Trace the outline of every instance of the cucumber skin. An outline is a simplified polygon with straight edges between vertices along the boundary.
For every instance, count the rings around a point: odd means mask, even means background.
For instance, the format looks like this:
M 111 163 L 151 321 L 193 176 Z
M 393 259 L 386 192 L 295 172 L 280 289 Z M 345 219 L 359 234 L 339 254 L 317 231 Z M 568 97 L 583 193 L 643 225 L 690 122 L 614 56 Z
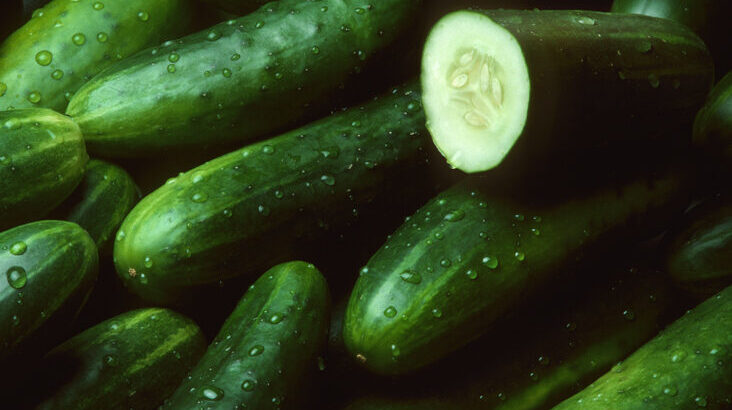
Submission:
M 702 407 L 710 409 L 726 409 L 732 406 L 732 374 L 727 366 L 732 359 L 732 287 L 728 287 L 692 310 L 671 325 L 629 357 L 612 372 L 605 374 L 585 389 L 554 408 L 558 410 L 567 409 L 694 409 Z
M 638 178 L 631 183 L 601 190 L 584 196 L 567 197 L 562 205 L 489 194 L 502 191 L 501 187 L 480 186 L 481 178 L 470 179 L 440 194 L 407 220 L 374 255 L 362 271 L 351 295 L 344 325 L 344 339 L 350 352 L 369 369 L 378 374 L 402 374 L 433 362 L 484 333 L 497 319 L 516 308 L 526 299 L 558 280 L 558 274 L 570 277 L 567 272 L 585 257 L 661 226 L 683 211 L 689 200 L 685 176 L 667 175 Z M 415 286 L 399 277 L 408 270 L 422 275 L 421 283 Z M 498 258 L 498 269 L 491 270 L 481 262 L 487 256 Z M 384 310 L 390 306 L 395 307 L 399 316 L 392 319 L 385 317 Z M 478 274 L 477 280 L 472 281 L 465 274 L 470 268 Z M 392 344 L 399 349 L 398 358 L 394 359 L 391 352 Z M 514 252 L 522 252 L 526 260 L 518 261 Z M 433 317 L 434 308 L 441 309 L 441 318 Z M 517 222 L 513 215 L 522 215 L 525 221 Z M 542 218 L 540 223 L 533 221 L 533 217 Z
M 596 161 L 615 156 L 628 156 L 628 145 L 639 151 L 648 150 L 654 155 L 669 146 L 689 143 L 688 135 L 677 130 L 689 124 L 704 101 L 714 79 L 714 67 L 706 46 L 690 29 L 673 21 L 642 16 L 585 11 L 549 10 L 474 10 L 488 17 L 511 33 L 518 41 L 524 55 L 532 84 L 526 123 L 521 135 L 499 166 L 525 175 L 526 179 L 535 178 L 535 170 L 542 166 L 546 168 L 566 167 L 572 173 L 576 168 L 564 165 L 558 158 L 574 163 L 589 157 Z M 648 77 L 652 74 L 657 75 L 658 87 L 654 88 Z M 595 24 L 582 24 L 577 21 L 591 17 Z M 674 85 L 678 80 L 678 90 Z
M 195 149 L 206 144 L 224 144 L 235 141 L 249 141 L 287 128 L 328 106 L 330 98 L 361 65 L 366 58 L 389 45 L 408 28 L 421 0 L 385 0 L 370 8 L 356 0 L 329 0 L 317 1 L 284 0 L 270 3 L 256 12 L 138 54 L 119 63 L 85 85 L 70 102 L 67 113 L 78 122 L 85 135 L 90 152 L 107 157 L 132 156 L 150 156 L 167 149 Z M 179 56 L 174 64 L 170 61 L 172 52 Z M 174 74 L 167 71 L 171 63 L 175 68 Z
M 0 230 L 19 225 L 42 217 L 69 196 L 83 177 L 85 166 L 88 159 L 80 130 L 69 118 L 47 109 L 29 109 L 0 112 L 0 127 L 4 124 L 3 135 L 0 139 L 0 190 L 3 194 L 0 198 Z
M 379 98 L 363 106 L 354 107 L 278 137 L 249 146 L 215 159 L 176 178 L 143 199 L 126 218 L 116 236 L 114 255 L 118 274 L 131 292 L 157 304 L 183 303 L 195 299 L 198 285 L 215 285 L 222 280 L 261 271 L 272 264 L 298 257 L 303 245 L 341 231 L 364 220 L 378 222 L 380 215 L 372 210 L 419 194 L 424 188 L 429 141 L 416 87 L 394 88 L 391 95 Z M 205 196 L 205 202 L 194 202 L 193 196 Z
M 155 409 L 170 395 L 203 354 L 206 347 L 206 340 L 198 326 L 188 318 L 167 309 L 148 308 L 131 311 L 112 318 L 86 330 L 58 346 L 47 355 L 42 366 L 45 370 L 44 380 L 37 381 L 41 386 L 33 392 L 51 393 L 50 396 L 41 396 L 43 402 L 35 408 L 44 409 Z
M 105 6 L 100 10 L 94 9 L 92 1 L 55 0 L 33 13 L 34 17 L 9 37 L 0 47 L 0 82 L 7 88 L 4 93 L 0 92 L 0 109 L 39 107 L 50 108 L 63 113 L 71 96 L 87 81 L 114 63 L 143 49 L 182 34 L 191 20 L 190 0 L 162 0 L 153 2 L 146 0 L 107 0 L 100 3 Z M 36 54 L 43 50 L 51 52 L 53 59 L 49 65 L 42 66 L 36 62 Z M 83 33 L 86 41 L 80 46 L 71 41 L 76 33 Z M 35 104 L 27 99 L 32 91 L 41 93 L 41 101 Z M 51 74 L 58 69 L 65 72 L 60 80 L 52 79 Z M 104 43 L 97 40 L 98 33 L 107 33 L 107 39 Z M 148 13 L 148 20 L 143 22 L 137 15 L 141 12 Z M 54 27 L 59 20 L 64 24 L 60 27 Z
M 727 169 L 732 171 L 732 124 L 732 71 L 726 74 L 713 89 L 708 98 L 706 103 L 698 113 L 694 125 L 693 139 L 696 146 Z
M 582 389 L 657 334 L 672 309 L 673 296 L 664 277 L 655 272 L 637 271 L 622 272 L 614 268 L 611 279 L 588 287 L 584 282 L 570 290 L 562 290 L 560 297 L 570 295 L 573 299 L 548 308 L 549 312 L 529 312 L 528 318 L 522 315 L 516 318 L 525 322 L 501 331 L 511 333 L 510 339 L 498 344 L 489 336 L 462 351 L 462 355 L 434 371 L 455 376 L 449 380 L 422 377 L 405 386 L 397 385 L 392 389 L 358 398 L 348 406 L 348 410 L 486 409 L 504 410 L 521 409 L 547 409 Z M 473 359 L 457 373 L 463 355 Z M 495 358 L 489 353 L 496 350 L 504 352 L 502 358 Z M 597 268 L 593 267 L 591 274 L 597 275 Z M 539 362 L 540 357 L 548 360 Z M 632 319 L 627 312 L 632 312 Z
M 163 408 L 219 408 L 223 409 L 238 408 L 284 408 L 299 409 L 303 402 L 307 377 L 317 369 L 317 357 L 322 353 L 327 337 L 329 319 L 330 299 L 327 283 L 318 270 L 311 264 L 295 261 L 278 265 L 265 272 L 249 289 L 224 324 L 221 330 L 196 367 L 166 403 Z M 206 387 L 221 389 L 224 393 L 220 400 L 203 400 L 201 394 Z M 246 380 L 252 380 L 256 386 L 250 391 L 243 390 L 242 383 Z M 250 353 L 255 346 L 263 347 L 263 353 L 256 355 Z M 281 322 L 273 323 L 271 319 L 276 313 L 282 316 Z
M 0 271 L 4 274 L 12 267 L 22 267 L 26 271 L 27 283 L 20 289 L 12 288 L 4 277 L 0 285 L 0 361 L 15 355 L 21 344 L 30 338 L 55 339 L 66 329 L 77 312 L 83 305 L 97 278 L 98 260 L 97 249 L 86 231 L 74 223 L 62 221 L 39 221 L 19 226 L 0 233 Z M 17 242 L 24 242 L 28 249 L 21 255 L 14 255 L 8 249 Z
M 676 285 L 703 300 L 713 295 L 732 283 L 732 198 L 728 197 L 710 200 L 699 205 L 682 218 L 680 222 L 667 236 L 667 245 L 665 261 L 666 269 Z
M 56 219 L 62 219 L 77 223 L 91 235 L 101 253 L 105 255 L 111 254 L 114 235 L 125 217 L 131 210 L 140 198 L 139 189 L 128 173 L 123 169 L 111 163 L 95 159 L 91 159 L 87 165 L 84 178 L 72 195 L 53 212 Z

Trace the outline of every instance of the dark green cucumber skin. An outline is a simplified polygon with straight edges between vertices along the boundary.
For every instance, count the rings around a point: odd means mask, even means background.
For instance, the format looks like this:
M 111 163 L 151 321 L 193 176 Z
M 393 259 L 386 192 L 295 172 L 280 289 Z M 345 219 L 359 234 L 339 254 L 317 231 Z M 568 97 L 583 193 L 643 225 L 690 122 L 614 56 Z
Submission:
M 44 377 L 36 380 L 33 393 L 40 402 L 36 409 L 156 409 L 176 388 L 204 353 L 206 348 L 206 341 L 202 332 L 193 321 L 171 310 L 156 308 L 148 308 L 131 311 L 107 320 L 77 335 L 55 348 L 45 357 L 41 367 Z
M 716 293 L 732 283 L 732 198 L 728 195 L 720 198 L 710 199 L 694 208 L 682 218 L 680 222 L 667 236 L 668 246 L 666 250 L 665 264 L 667 272 L 678 286 L 703 300 Z
M 163 407 L 174 409 L 215 409 L 247 408 L 256 409 L 270 408 L 301 409 L 308 377 L 318 369 L 318 358 L 324 348 L 328 331 L 330 298 L 326 280 L 312 264 L 296 261 L 278 265 L 265 272 L 250 288 L 240 301 L 201 360 Z M 206 389 L 217 394 L 216 399 L 203 396 Z M 252 389 L 243 387 L 245 381 L 252 383 Z M 261 349 L 256 355 L 252 349 Z
M 184 33 L 191 18 L 190 0 L 164 0 L 151 2 L 146 0 L 108 0 L 99 2 L 91 1 L 55 0 L 34 12 L 30 20 L 0 45 L 0 85 L 0 91 L 0 109 L 39 107 L 49 108 L 63 112 L 73 94 L 85 83 L 106 68 L 138 51 Z M 48 65 L 37 64 L 37 54 L 42 51 L 49 51 L 53 57 Z M 40 93 L 40 101 L 32 102 L 29 97 L 32 92 Z M 51 75 L 57 70 L 63 71 L 63 76 L 57 79 Z M 98 10 L 93 6 L 98 3 L 104 6 Z M 98 36 L 100 32 L 106 34 L 106 38 Z M 146 18 L 138 13 L 147 13 Z
M 344 339 L 350 352 L 369 369 L 380 374 L 402 374 L 431 363 L 483 334 L 500 318 L 560 279 L 571 278 L 571 268 L 584 258 L 648 233 L 680 214 L 689 201 L 688 184 L 684 177 L 670 173 L 638 177 L 634 181 L 563 197 L 561 201 L 541 200 L 488 184 L 481 184 L 481 178 L 470 179 L 443 192 L 410 217 L 373 256 L 362 271 L 351 295 L 344 325 Z M 414 284 L 401 279 L 406 271 L 421 274 L 421 283 Z M 491 269 L 482 262 L 484 257 L 498 258 L 498 269 Z M 391 305 L 398 314 L 390 319 L 383 313 Z M 474 271 L 478 279 L 470 281 L 467 270 Z M 432 309 L 441 310 L 441 318 L 433 316 Z M 399 349 L 397 357 L 392 354 L 393 346 Z
M 416 87 L 393 88 L 392 94 L 333 115 L 304 127 L 222 156 L 181 175 L 141 200 L 124 221 L 115 240 L 114 256 L 118 274 L 132 292 L 154 303 L 165 304 L 194 299 L 196 286 L 214 284 L 225 279 L 260 272 L 273 264 L 299 257 L 303 246 L 362 222 L 377 223 L 382 216 L 371 211 L 382 207 L 397 208 L 407 198 L 421 195 L 429 178 L 426 164 L 430 156 L 428 135 L 424 128 L 424 116 Z
M 229 13 L 240 16 L 244 14 L 249 13 L 274 0 L 204 0 L 204 1 Z
M 94 242 L 82 228 L 71 222 L 47 220 L 30 223 L 0 233 L 0 271 L 3 275 L 0 286 L 0 361 L 10 357 L 22 343 L 38 332 L 43 333 L 52 328 L 63 332 L 85 301 L 97 278 L 98 256 Z M 15 288 L 9 284 L 7 271 L 15 267 L 24 268 L 27 280 L 23 287 Z M 21 242 L 25 244 L 26 250 L 21 254 L 12 254 L 13 245 Z M 55 338 L 59 336 L 49 330 L 44 336 Z
M 611 11 L 617 13 L 631 13 L 669 19 L 679 22 L 689 27 L 701 37 L 708 46 L 715 60 L 718 74 L 723 74 L 731 68 L 732 58 L 728 55 L 732 49 L 729 40 L 729 29 L 727 23 L 727 14 L 726 9 L 730 6 L 726 0 L 615 0 L 612 5 Z
M 684 409 L 706 408 L 711 409 L 728 409 L 732 404 L 732 373 L 728 365 L 732 359 L 732 286 L 724 290 L 701 304 L 673 323 L 652 340 L 640 348 L 612 371 L 601 377 L 588 387 L 560 404 L 555 409 Z
M 706 103 L 698 113 L 694 125 L 693 139 L 696 146 L 728 170 L 732 170 L 732 124 L 732 71 L 727 73 L 713 89 L 708 98 Z
M 569 296 L 566 303 L 553 297 L 549 302 L 551 306 L 539 305 L 539 309 L 531 309 L 524 315 L 517 318 L 520 323 L 501 331 L 510 336 L 502 343 L 496 343 L 493 336 L 487 336 L 451 357 L 449 362 L 414 380 L 387 386 L 381 381 L 381 391 L 366 394 L 351 403 L 348 410 L 487 409 L 547 409 L 582 389 L 657 334 L 673 310 L 673 295 L 663 276 L 655 272 L 641 271 L 620 272 L 610 268 L 612 279 L 603 278 L 597 283 L 570 284 L 558 296 Z M 597 276 L 604 268 L 593 267 L 588 273 Z M 433 374 L 452 374 L 449 378 L 433 377 Z M 495 351 L 503 351 L 500 359 L 493 356 Z M 466 365 L 464 355 L 470 361 Z
M 0 230 L 41 218 L 70 195 L 82 178 L 88 158 L 79 128 L 67 117 L 47 109 L 29 109 L 0 112 L 0 123 L 2 135 L 0 139 L 0 190 L 3 194 L 0 198 Z
M 681 133 L 677 130 L 689 124 L 704 101 L 713 81 L 714 67 L 706 46 L 691 30 L 676 22 L 637 15 L 623 15 L 590 11 L 520 10 L 492 10 L 481 12 L 510 32 L 520 44 L 527 66 L 531 83 L 530 100 L 524 131 L 499 167 L 520 171 L 528 170 L 525 179 L 534 178 L 539 167 L 549 168 L 566 167 L 570 173 L 578 168 L 568 165 L 578 161 L 604 161 L 614 155 L 626 157 L 632 152 L 650 148 L 653 156 L 666 146 L 684 145 L 689 142 L 688 133 Z
M 111 163 L 95 159 L 91 159 L 87 165 L 84 177 L 78 187 L 66 201 L 53 211 L 54 219 L 62 219 L 77 223 L 90 234 L 102 254 L 111 254 L 114 235 L 125 217 L 139 200 L 140 196 L 139 190 L 132 178 L 125 170 Z
M 197 148 L 203 145 L 245 141 L 283 130 L 329 105 L 330 98 L 363 63 L 368 57 L 389 45 L 408 29 L 421 0 L 387 0 L 371 5 L 355 0 L 329 0 L 315 1 L 283 0 L 270 3 L 256 12 L 138 54 L 119 63 L 85 85 L 70 102 L 67 113 L 76 119 L 85 134 L 90 152 L 105 156 L 150 156 L 167 149 Z

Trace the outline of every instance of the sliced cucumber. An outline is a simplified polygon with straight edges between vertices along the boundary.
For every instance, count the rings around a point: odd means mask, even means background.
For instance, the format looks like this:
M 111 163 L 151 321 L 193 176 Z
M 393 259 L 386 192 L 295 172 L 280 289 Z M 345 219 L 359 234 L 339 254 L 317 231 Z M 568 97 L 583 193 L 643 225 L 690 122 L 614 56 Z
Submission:
M 650 142 L 653 150 L 670 145 L 668 134 L 685 138 L 687 134 L 669 132 L 689 124 L 709 90 L 713 79 L 713 64 L 704 43 L 687 27 L 672 21 L 644 16 L 583 11 L 541 11 L 494 10 L 490 11 L 459 11 L 447 15 L 434 26 L 426 42 L 422 62 L 423 101 L 429 129 L 435 144 L 451 165 L 468 173 L 485 171 L 509 161 L 521 168 L 549 168 L 567 158 L 573 158 L 599 149 L 607 156 L 607 149 L 632 145 L 634 149 L 623 149 L 622 156 L 634 153 L 640 145 Z

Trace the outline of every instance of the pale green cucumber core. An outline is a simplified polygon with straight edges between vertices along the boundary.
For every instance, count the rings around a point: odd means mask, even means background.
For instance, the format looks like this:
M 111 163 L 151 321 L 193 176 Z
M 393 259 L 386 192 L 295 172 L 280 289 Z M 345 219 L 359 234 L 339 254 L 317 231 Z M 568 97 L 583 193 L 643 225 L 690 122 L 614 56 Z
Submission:
M 530 94 L 530 83 L 528 71 L 521 47 L 513 35 L 484 15 L 475 12 L 459 11 L 445 16 L 433 28 L 426 42 L 422 63 L 423 104 L 427 118 L 427 126 L 438 149 L 452 166 L 468 173 L 484 171 L 495 167 L 502 161 L 522 132 L 527 118 Z

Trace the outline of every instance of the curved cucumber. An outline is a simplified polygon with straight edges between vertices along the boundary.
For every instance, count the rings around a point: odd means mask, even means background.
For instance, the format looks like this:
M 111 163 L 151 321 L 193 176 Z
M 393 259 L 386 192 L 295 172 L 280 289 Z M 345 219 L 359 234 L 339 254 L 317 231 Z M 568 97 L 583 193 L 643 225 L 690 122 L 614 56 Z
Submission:
M 77 125 L 67 117 L 47 109 L 29 109 L 0 112 L 0 125 L 2 132 L 0 143 L 0 230 L 41 218 L 70 195 L 82 178 L 88 158 L 82 136 Z
M 701 304 L 665 329 L 662 333 L 639 349 L 614 369 L 597 380 L 588 387 L 554 408 L 558 410 L 573 409 L 694 409 L 698 408 L 727 409 L 732 405 L 732 372 L 727 366 L 732 360 L 732 287 L 729 287 Z
M 691 30 L 676 22 L 642 16 L 583 11 L 499 11 L 462 11 L 449 14 L 436 24 L 426 42 L 422 63 L 423 102 L 433 140 L 450 164 L 466 172 L 480 172 L 499 166 L 537 169 L 552 167 L 564 160 L 586 155 L 604 156 L 609 148 L 623 147 L 622 154 L 628 155 L 627 146 L 639 147 L 650 144 L 655 152 L 670 145 L 668 134 L 689 122 L 702 104 L 712 84 L 714 68 L 706 46 Z
M 727 73 L 713 89 L 704 105 L 697 115 L 694 125 L 693 139 L 695 144 L 712 157 L 718 158 L 720 163 L 732 169 L 732 132 L 732 71 Z
M 173 148 L 197 148 L 203 145 L 251 140 L 286 128 L 329 105 L 329 98 L 369 56 L 386 47 L 408 29 L 421 0 L 384 0 L 371 6 L 355 0 L 333 0 L 317 1 L 283 0 L 271 3 L 252 14 L 217 25 L 204 31 L 138 54 L 119 63 L 84 86 L 70 102 L 67 113 L 76 120 L 84 132 L 90 152 L 108 156 L 134 156 L 149 155 Z
M 573 266 L 591 254 L 647 233 L 682 211 L 689 201 L 684 179 L 672 174 L 639 178 L 632 182 L 564 198 L 562 203 L 526 199 L 510 194 L 499 195 L 502 189 L 480 184 L 482 179 L 470 179 L 442 193 L 423 207 L 389 238 L 363 269 L 350 298 L 344 328 L 344 340 L 352 355 L 374 372 L 385 374 L 405 373 L 435 361 L 487 331 L 498 319 L 520 306 L 529 298 L 560 280 L 568 278 Z
M 213 160 L 173 179 L 141 201 L 126 218 L 117 235 L 114 253 L 117 272 L 131 291 L 154 303 L 171 303 L 194 297 L 196 286 L 214 284 L 224 279 L 245 275 L 297 256 L 304 243 L 326 237 L 330 231 L 338 232 L 364 218 L 377 221 L 382 215 L 375 215 L 374 208 L 399 205 L 404 200 L 420 195 L 429 179 L 426 174 L 427 155 L 423 149 L 429 144 L 417 90 L 408 86 L 363 106 L 355 107 L 269 140 L 243 148 Z
M 84 177 L 78 187 L 66 201 L 54 211 L 54 216 L 58 219 L 62 219 L 77 223 L 89 233 L 102 253 L 111 253 L 112 238 L 117 229 L 139 199 L 139 190 L 129 174 L 120 167 L 101 160 L 90 160 L 87 166 Z
M 666 255 L 666 269 L 677 285 L 684 289 L 704 298 L 709 297 L 732 283 L 732 197 L 707 201 L 690 211 L 675 230 L 668 234 L 669 244 Z
M 252 285 L 226 321 L 218 335 L 194 370 L 166 403 L 164 407 L 174 409 L 205 407 L 211 409 L 249 408 L 253 409 L 274 408 L 300 409 L 309 377 L 317 368 L 318 356 L 324 348 L 328 332 L 329 294 L 325 279 L 313 265 L 302 262 L 290 262 L 274 266 Z
M 203 354 L 206 346 L 206 340 L 198 326 L 189 319 L 173 311 L 157 308 L 150 308 L 131 311 L 115 317 L 86 330 L 53 349 L 45 358 L 42 364 L 44 377 L 34 381 L 33 396 L 43 401 L 37 409 L 142 409 L 155 409 L 172 393 Z
M 114 63 L 142 49 L 183 34 L 191 17 L 189 0 L 111 0 L 99 1 L 55 0 L 33 13 L 33 18 L 0 45 L 0 109 L 36 107 L 42 107 L 63 111 L 72 95 L 87 81 Z
M 571 295 L 568 301 L 542 312 L 530 311 L 529 317 L 519 316 L 516 325 L 501 331 L 511 333 L 505 342 L 496 344 L 492 337 L 477 341 L 475 346 L 470 346 L 434 371 L 440 374 L 453 374 L 451 378 L 418 377 L 414 382 L 408 381 L 358 399 L 349 406 L 349 410 L 491 409 L 499 410 L 546 409 L 580 390 L 658 333 L 672 304 L 672 296 L 663 278 L 654 272 L 630 273 L 613 272 L 613 279 L 581 290 L 577 287 L 563 290 L 560 296 Z M 494 357 L 496 349 L 502 352 L 501 357 Z M 597 267 L 587 274 L 597 275 Z
M 0 360 L 7 358 L 28 338 L 35 333 L 43 333 L 42 338 L 57 338 L 58 334 L 50 329 L 63 331 L 84 303 L 97 277 L 98 257 L 94 242 L 84 230 L 74 223 L 59 221 L 39 221 L 11 229 L 0 233 L 0 272 L 3 276 L 0 284 Z

